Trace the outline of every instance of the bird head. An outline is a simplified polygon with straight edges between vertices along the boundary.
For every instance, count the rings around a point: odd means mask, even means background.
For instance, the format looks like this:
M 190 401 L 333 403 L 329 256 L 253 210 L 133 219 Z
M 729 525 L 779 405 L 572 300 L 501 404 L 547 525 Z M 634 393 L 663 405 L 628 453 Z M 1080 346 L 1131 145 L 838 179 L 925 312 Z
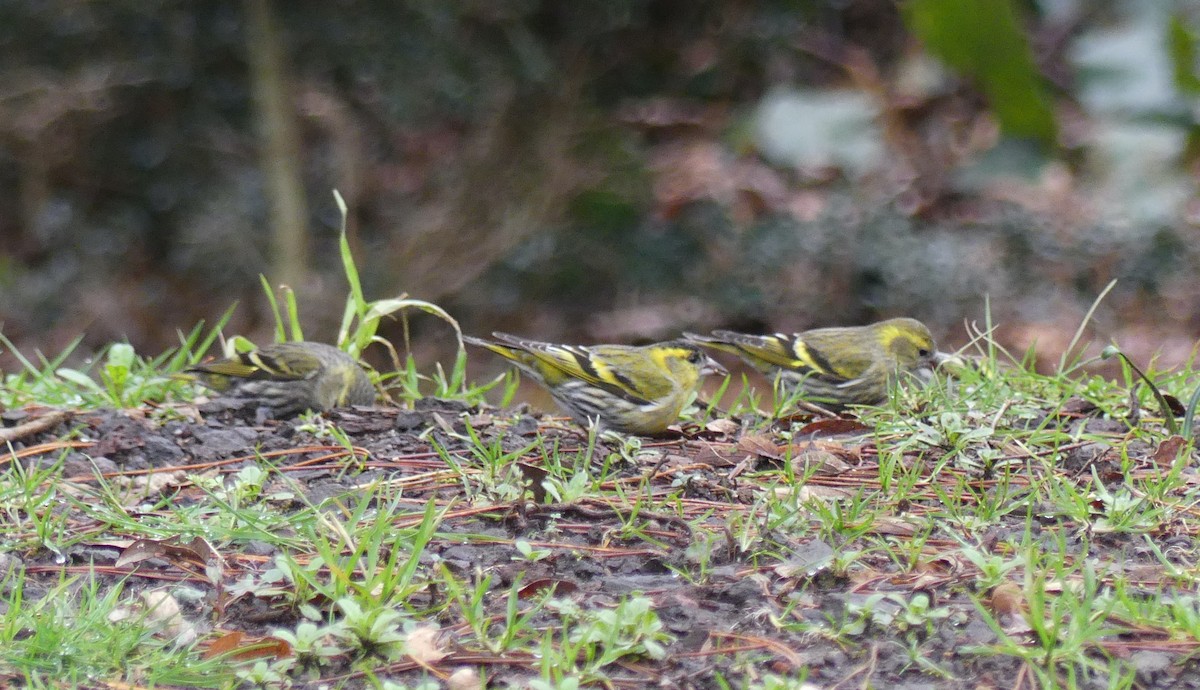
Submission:
M 894 363 L 897 369 L 904 371 L 916 371 L 922 369 L 932 369 L 937 360 L 938 352 L 934 339 L 928 328 L 922 322 L 909 318 L 896 318 L 874 324 L 885 350 Z
M 653 357 L 671 373 L 671 378 L 678 381 L 697 382 L 705 375 L 724 375 L 728 373 L 722 365 L 711 358 L 696 344 L 683 341 L 672 341 L 654 346 Z

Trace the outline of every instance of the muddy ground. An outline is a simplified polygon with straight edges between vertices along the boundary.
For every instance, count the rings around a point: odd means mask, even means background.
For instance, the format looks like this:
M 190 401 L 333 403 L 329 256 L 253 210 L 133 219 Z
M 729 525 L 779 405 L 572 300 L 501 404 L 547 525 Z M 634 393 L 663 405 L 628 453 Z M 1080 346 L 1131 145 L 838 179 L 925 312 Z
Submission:
M 590 456 L 593 468 L 617 467 L 603 493 L 560 504 L 532 489 L 515 499 L 491 501 L 483 490 L 466 500 L 462 481 L 439 455 L 435 443 L 465 468 L 481 465 L 464 433 L 469 422 L 483 444 L 517 452 L 541 437 L 564 453 L 584 452 L 588 436 L 564 419 L 467 407 L 457 402 L 425 400 L 412 410 L 375 408 L 333 411 L 324 417 L 347 434 L 357 451 L 314 435 L 303 420 L 254 422 L 253 416 L 233 411 L 184 411 L 192 420 L 161 421 L 144 410 L 82 412 L 13 444 L 18 458 L 28 466 L 54 466 L 66 445 L 64 486 L 77 485 L 91 495 L 101 474 L 112 487 L 138 487 L 145 495 L 130 508 L 161 516 L 156 497 L 170 496 L 173 505 L 195 505 L 211 499 L 188 478 L 204 474 L 227 477 L 266 456 L 278 471 L 263 496 L 302 487 L 291 505 L 343 505 L 364 488 L 384 481 L 399 489 L 417 521 L 430 499 L 449 507 L 421 563 L 441 563 L 466 580 L 492 575 L 491 613 L 503 615 L 511 582 L 534 583 L 529 592 L 551 586 L 585 608 L 609 607 L 635 591 L 646 594 L 672 637 L 665 660 L 625 659 L 608 669 L 614 688 L 718 688 L 721 676 L 738 688 L 745 680 L 771 673 L 793 677 L 804 671 L 816 687 L 971 688 L 1036 687 L 1028 669 L 1015 657 L 983 651 L 999 640 L 973 601 L 980 601 L 1019 640 L 1033 642 L 1016 606 L 1006 606 L 1003 592 L 978 590 L 978 569 L 962 558 L 948 530 L 936 529 L 910 562 L 900 563 L 877 545 L 909 541 L 938 510 L 937 485 L 993 491 L 998 480 L 945 468 L 928 478 L 928 502 L 897 505 L 839 533 L 830 533 L 811 513 L 767 514 L 762 492 L 794 492 L 828 504 L 880 488 L 876 446 L 868 429 L 854 421 L 799 421 L 791 448 L 778 433 L 786 424 L 746 433 L 747 420 L 723 420 L 643 443 L 635 460 L 621 459 L 618 439 L 601 439 Z M 14 554 L 26 568 L 25 600 L 34 601 L 64 575 L 95 569 L 109 586 L 123 580 L 128 592 L 179 581 L 205 593 L 185 607 L 184 616 L 198 626 L 200 649 L 235 630 L 256 638 L 299 622 L 293 610 L 270 597 L 229 596 L 230 585 L 269 567 L 277 548 L 264 541 L 214 545 L 224 563 L 217 583 L 195 562 L 207 556 L 164 552 L 128 565 L 120 562 L 135 536 L 99 523 L 64 502 L 73 536 L 60 555 L 48 549 Z M 1087 655 L 1127 660 L 1141 687 L 1200 687 L 1200 676 L 1185 650 L 1147 633 L 1114 635 Z M 461 622 L 446 614 L 438 620 L 446 656 L 432 665 L 443 671 L 475 665 L 491 687 L 523 687 L 536 673 L 537 661 L 528 654 L 492 655 L 472 639 Z M 1044 515 L 1030 527 L 1026 515 L 1013 512 L 971 538 L 996 550 L 1029 529 L 1045 532 L 1047 549 L 1079 549 L 1085 530 L 1065 529 L 1062 516 Z M 1090 534 L 1092 552 L 1101 547 L 1127 568 L 1162 568 L 1138 534 Z M 1083 478 L 1112 472 L 1115 454 L 1094 444 L 1064 450 L 1062 468 Z M 925 596 L 939 615 L 905 624 L 895 601 L 878 595 Z M 380 664 L 377 674 L 410 684 L 430 673 L 415 663 Z M 788 486 L 781 468 L 789 452 L 797 464 L 816 469 L 803 487 Z M 1191 559 L 1197 550 L 1190 534 L 1161 535 L 1160 547 Z M 536 485 L 545 455 L 538 448 L 519 458 L 520 473 Z M 679 498 L 634 515 L 630 491 Z M 364 681 L 351 667 L 332 665 L 323 678 L 355 687 Z M 410 603 L 417 610 L 433 608 L 445 593 L 432 586 Z M 515 547 L 517 539 L 549 552 L 539 560 L 524 559 Z M 37 410 L 5 413 L 9 428 L 46 414 Z M 863 603 L 882 616 L 845 627 Z M 904 461 L 933 468 L 941 454 L 907 455 Z M 838 568 L 838 555 L 863 550 L 849 568 Z M 703 567 L 694 544 L 710 544 Z M 1148 457 L 1154 449 L 1132 448 Z

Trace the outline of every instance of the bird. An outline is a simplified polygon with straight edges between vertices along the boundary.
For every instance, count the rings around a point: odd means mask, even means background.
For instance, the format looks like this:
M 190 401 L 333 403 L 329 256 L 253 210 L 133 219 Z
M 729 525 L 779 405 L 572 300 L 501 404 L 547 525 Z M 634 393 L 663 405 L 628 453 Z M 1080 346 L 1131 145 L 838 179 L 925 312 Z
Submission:
M 309 341 L 292 341 L 272 344 L 215 361 L 197 364 L 184 371 L 224 397 L 253 400 L 278 419 L 308 410 L 320 412 L 347 405 L 371 405 L 375 399 L 375 389 L 368 375 L 355 359 L 345 352 L 331 345 Z
M 530 340 L 495 331 L 492 340 L 466 336 L 463 341 L 489 350 L 507 359 L 546 388 L 559 405 L 582 425 L 595 420 L 601 428 L 634 435 L 658 435 L 677 420 L 698 389 L 705 375 L 727 373 L 725 369 L 695 344 L 679 340 L 636 346 L 605 344 L 585 346 L 556 344 Z
M 686 340 L 717 350 L 736 354 L 762 373 L 778 377 L 786 393 L 800 392 L 809 402 L 821 402 L 837 409 L 851 404 L 876 405 L 886 400 L 890 384 L 903 373 L 920 374 L 931 372 L 944 355 L 938 352 L 933 335 L 924 324 L 913 318 L 892 318 L 865 326 L 820 328 L 792 334 L 753 335 L 722 330 L 713 331 L 710 335 L 684 334 Z

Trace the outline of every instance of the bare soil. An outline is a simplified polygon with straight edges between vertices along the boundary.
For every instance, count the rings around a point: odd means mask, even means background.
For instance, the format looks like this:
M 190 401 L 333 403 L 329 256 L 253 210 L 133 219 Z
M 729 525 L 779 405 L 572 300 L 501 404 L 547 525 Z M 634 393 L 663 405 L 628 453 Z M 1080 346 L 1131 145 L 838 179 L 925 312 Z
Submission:
M 399 488 L 417 523 L 429 499 L 449 507 L 422 562 L 439 563 L 468 582 L 486 573 L 493 578 L 488 610 L 503 619 L 509 586 L 519 581 L 528 600 L 549 586 L 586 608 L 608 608 L 633 592 L 649 596 L 673 640 L 665 660 L 633 659 L 609 670 L 616 688 L 719 688 L 718 676 L 737 684 L 756 673 L 797 674 L 804 669 L 819 688 L 1036 688 L 1028 669 L 1014 657 L 985 652 L 998 638 L 979 611 L 985 607 L 1016 639 L 1037 642 L 1020 613 L 1028 607 L 1009 590 L 979 591 L 977 569 L 963 557 L 955 536 L 999 553 L 1028 530 L 1044 537 L 1046 548 L 1083 553 L 1143 574 L 1148 591 L 1168 580 L 1144 535 L 1094 532 L 1035 506 L 1001 517 L 981 534 L 944 520 L 937 491 L 1023 492 L 1018 472 L 1002 483 L 995 475 L 942 468 L 932 474 L 942 452 L 905 456 L 905 462 L 929 469 L 920 501 L 894 505 L 880 492 L 886 511 L 861 520 L 848 515 L 840 533 L 824 533 L 810 514 L 772 515 L 762 509 L 762 493 L 802 491 L 831 505 L 859 491 L 881 492 L 877 450 L 868 429 L 852 418 L 812 423 L 789 444 L 773 431 L 749 433 L 731 419 L 644 442 L 641 461 L 617 460 L 618 470 L 602 494 L 563 505 L 531 489 L 518 501 L 464 500 L 463 484 L 435 449 L 434 442 L 466 467 L 480 465 L 461 435 L 469 422 L 483 442 L 518 452 L 540 436 L 563 453 L 582 452 L 588 438 L 565 421 L 426 400 L 412 410 L 381 408 L 339 410 L 325 416 L 353 441 L 355 452 L 309 433 L 298 419 L 255 424 L 252 415 L 230 410 L 202 413 L 193 421 L 157 421 L 143 410 L 80 412 L 52 429 L 15 442 L 16 457 L 29 466 L 55 464 L 67 446 L 63 492 L 73 485 L 94 490 L 100 475 L 113 487 L 141 487 L 146 496 L 134 510 L 163 517 L 156 496 L 171 495 L 173 506 L 196 506 L 212 499 L 187 478 L 203 474 L 230 475 L 265 458 L 277 470 L 262 496 L 284 511 L 308 505 L 351 503 L 363 487 L 386 481 Z M 200 564 L 218 555 L 168 550 L 130 565 L 120 561 L 137 536 L 98 522 L 66 502 L 72 537 L 66 550 L 14 554 L 26 567 L 25 601 L 35 601 L 67 573 L 98 572 L 108 587 L 122 581 L 129 592 L 177 581 L 204 593 L 186 607 L 185 616 L 202 627 L 201 648 L 236 631 L 256 640 L 300 621 L 292 609 L 269 597 L 229 596 L 229 585 L 270 567 L 278 548 L 262 540 L 215 546 L 221 562 L 219 583 Z M 1167 639 L 1162 632 L 1126 626 L 1086 654 L 1131 662 L 1140 688 L 1200 687 L 1192 646 Z M 445 614 L 436 620 L 447 654 L 430 666 L 445 674 L 465 665 L 479 668 L 491 687 L 524 687 L 539 665 L 529 654 L 494 655 L 473 642 L 463 621 Z M 1094 443 L 1061 448 L 1061 470 L 1086 480 L 1094 476 L 1117 482 L 1120 471 L 1117 447 Z M 880 593 L 927 597 L 946 616 L 906 623 L 896 599 L 873 600 L 870 610 L 896 617 L 890 625 L 868 616 L 857 631 L 843 625 L 855 619 L 854 608 Z M 1159 548 L 1184 568 L 1198 560 L 1193 535 L 1185 529 L 1155 536 Z M 377 675 L 411 683 L 431 672 L 410 660 L 379 667 Z M 676 512 L 635 512 L 633 495 L 678 496 Z M 921 538 L 933 534 L 902 563 L 878 546 Z M 816 470 L 802 488 L 788 485 L 779 469 L 786 462 Z M 520 457 L 522 471 L 535 487 L 545 459 L 539 449 Z M 356 687 L 366 682 L 352 668 L 332 666 L 323 679 Z M 431 586 L 410 604 L 415 610 L 436 610 L 445 592 Z M 1126 447 L 1142 471 L 1156 471 L 1153 447 Z M 615 441 L 601 440 L 591 455 L 594 468 L 616 456 Z M 539 560 L 525 559 L 513 545 L 519 539 L 550 553 Z M 42 411 L 7 412 L 8 427 L 42 415 Z M 1062 423 L 1112 424 L 1081 411 Z M 304 492 L 290 503 L 269 498 L 297 487 Z M 853 551 L 863 552 L 840 571 L 834 562 Z M 693 545 L 711 542 L 706 564 Z M 556 619 L 543 612 L 534 624 L 553 626 Z M 1107 687 L 1098 679 L 1081 687 Z

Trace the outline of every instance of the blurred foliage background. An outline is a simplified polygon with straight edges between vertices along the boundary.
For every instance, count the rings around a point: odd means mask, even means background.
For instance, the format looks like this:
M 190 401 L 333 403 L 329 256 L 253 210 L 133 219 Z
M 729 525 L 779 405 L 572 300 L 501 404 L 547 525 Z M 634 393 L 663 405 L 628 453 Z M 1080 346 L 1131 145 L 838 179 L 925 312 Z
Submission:
M 670 337 L 685 329 L 793 330 L 905 314 L 923 319 L 951 346 L 967 339 L 962 320 L 982 320 L 986 294 L 1003 341 L 1056 356 L 1108 281 L 1120 280 L 1097 314 L 1092 333 L 1145 360 L 1160 349 L 1167 364 L 1187 358 L 1200 332 L 1200 208 L 1196 201 L 1199 5 L 1195 2 L 1059 0 L 771 0 L 756 3 L 707 0 L 387 0 L 172 2 L 165 0 L 0 0 L 0 285 L 0 323 L 18 347 L 54 352 L 85 332 L 85 350 L 126 338 L 145 354 L 162 351 L 185 329 L 241 301 L 230 330 L 269 339 L 271 325 L 257 276 L 296 288 L 311 338 L 332 338 L 346 289 L 336 251 L 335 187 L 348 200 L 351 237 L 369 299 L 407 293 L 445 306 L 472 333 L 501 329 L 552 341 L 633 341 Z M 418 317 L 411 324 L 417 358 L 448 358 L 452 345 L 444 324 Z

